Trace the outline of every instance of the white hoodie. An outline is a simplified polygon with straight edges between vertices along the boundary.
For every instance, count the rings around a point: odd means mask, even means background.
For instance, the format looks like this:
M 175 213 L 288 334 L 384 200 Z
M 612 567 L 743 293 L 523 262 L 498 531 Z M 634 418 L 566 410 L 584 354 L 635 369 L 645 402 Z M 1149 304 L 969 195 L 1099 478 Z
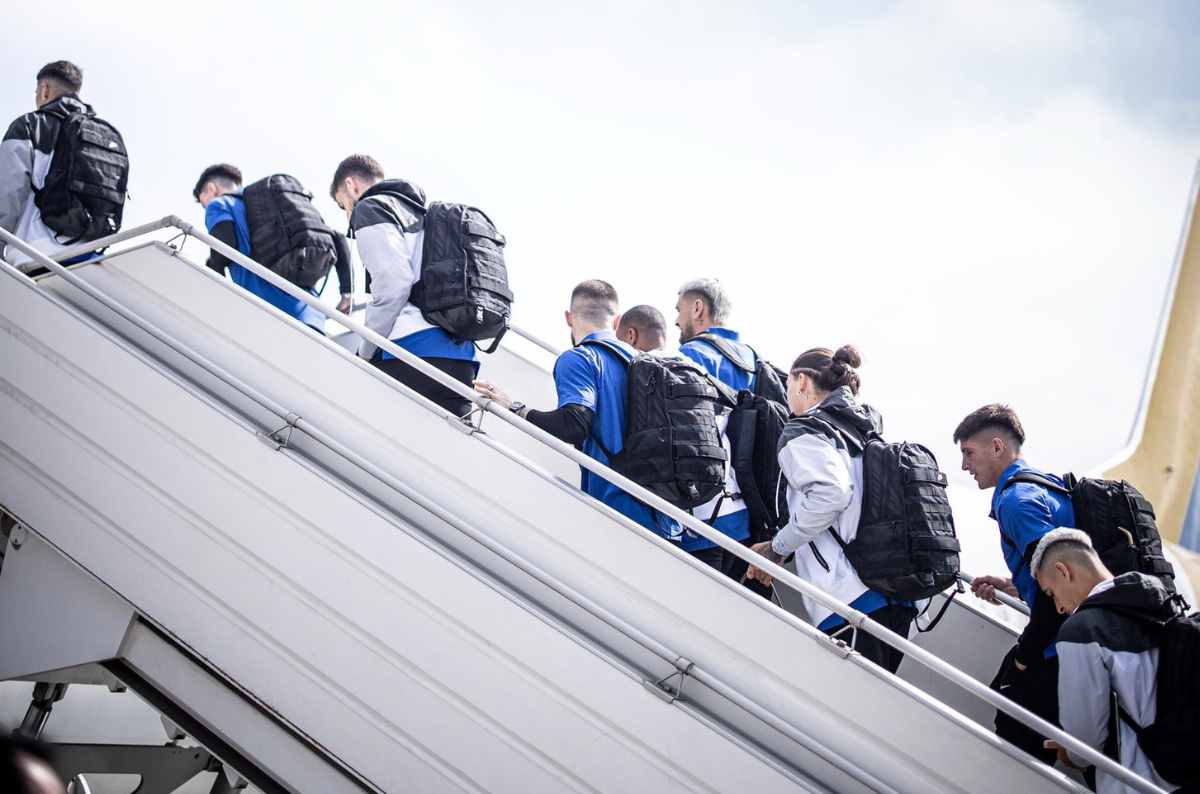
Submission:
M 846 448 L 839 449 L 832 440 L 818 434 L 804 434 L 791 439 L 779 452 L 778 459 L 787 487 L 786 495 L 790 516 L 789 522 L 776 535 L 771 547 L 776 553 L 785 556 L 795 553 L 795 563 L 798 576 L 845 603 L 851 603 L 869 589 L 861 580 L 838 543 L 827 530 L 837 531 L 846 544 L 855 539 L 862 507 L 863 462 L 861 457 L 851 457 Z M 833 612 L 805 595 L 804 603 L 811 622 L 816 627 Z

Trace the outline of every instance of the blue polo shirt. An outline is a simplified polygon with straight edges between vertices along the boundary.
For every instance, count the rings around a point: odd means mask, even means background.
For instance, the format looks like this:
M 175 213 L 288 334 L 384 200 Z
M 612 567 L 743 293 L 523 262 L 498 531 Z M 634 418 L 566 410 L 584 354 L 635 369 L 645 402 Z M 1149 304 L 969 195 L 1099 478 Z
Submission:
M 231 279 L 234 283 L 304 324 L 323 334 L 325 317 L 315 309 L 231 260 L 228 266 Z M 230 221 L 234 224 L 238 250 L 247 256 L 251 256 L 250 235 L 246 219 L 245 204 L 240 194 L 230 193 L 219 197 L 210 202 L 205 210 L 205 225 L 210 234 L 219 223 Z M 317 297 L 315 290 L 307 290 L 312 296 Z
M 568 405 L 579 405 L 594 412 L 592 430 L 583 447 L 583 453 L 606 466 L 609 460 L 601 445 L 617 455 L 622 449 L 626 418 L 627 364 L 638 355 L 635 350 L 617 339 L 613 331 L 601 331 L 588 335 L 583 341 L 603 339 L 626 354 L 625 362 L 619 361 L 616 352 L 600 346 L 580 344 L 560 355 L 553 369 L 559 409 Z M 651 509 L 605 479 L 583 468 L 581 484 L 582 490 L 646 528 L 665 538 L 677 540 L 681 532 L 677 522 Z
M 680 353 L 697 363 L 711 375 L 735 391 L 752 389 L 755 376 L 736 367 L 708 342 L 694 338 L 680 347 Z M 700 515 L 701 519 L 734 540 L 741 541 L 750 537 L 750 516 L 748 510 L 744 509 L 708 520 L 708 516 Z M 685 532 L 681 546 L 686 552 L 698 551 L 714 547 L 714 542 L 690 532 Z M 754 359 L 753 352 L 739 341 L 737 332 L 718 327 L 708 328 L 707 333 L 725 338 L 737 345 L 749 358 Z
M 736 391 L 753 390 L 754 382 L 754 374 L 740 369 L 727 359 L 710 343 L 701 339 L 692 339 L 680 346 L 680 353 L 695 361 L 713 376 Z M 739 333 L 720 327 L 710 327 L 705 333 L 724 338 L 730 341 L 750 360 L 756 360 L 756 356 L 750 348 L 739 341 Z
M 1017 460 L 1001 473 L 993 495 L 991 516 L 999 525 L 1002 552 L 1016 588 L 1022 600 L 1031 607 L 1039 588 L 1025 560 L 1026 551 L 1051 530 L 1060 527 L 1074 527 L 1076 522 L 1070 498 L 1034 484 L 1021 483 L 1005 488 L 1005 484 L 1020 471 L 1035 472 L 1059 484 L 1064 484 L 1060 477 L 1035 470 L 1022 460 Z M 1047 659 L 1055 654 L 1052 643 L 1045 652 Z

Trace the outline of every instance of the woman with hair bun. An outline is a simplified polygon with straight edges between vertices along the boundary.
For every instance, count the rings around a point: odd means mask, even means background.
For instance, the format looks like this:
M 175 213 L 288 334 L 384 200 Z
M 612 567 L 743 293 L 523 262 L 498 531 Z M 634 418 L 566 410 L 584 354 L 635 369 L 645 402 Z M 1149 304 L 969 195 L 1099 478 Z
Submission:
M 863 483 L 862 448 L 868 435 L 882 432 L 882 418 L 874 409 L 858 402 L 860 354 L 848 344 L 835 351 L 817 347 L 800 354 L 790 369 L 787 385 L 788 404 L 793 414 L 806 421 L 790 420 L 780 440 L 779 459 L 790 519 L 773 540 L 754 545 L 753 550 L 778 564 L 794 554 L 797 575 L 906 638 L 916 611 L 910 602 L 892 602 L 863 583 L 842 548 L 855 539 L 862 507 Z M 852 641 L 858 653 L 895 673 L 903 654 L 860 630 Z M 809 620 L 827 634 L 836 635 L 847 626 L 845 620 L 814 600 L 803 597 Z M 753 568 L 748 575 L 767 585 L 771 576 Z

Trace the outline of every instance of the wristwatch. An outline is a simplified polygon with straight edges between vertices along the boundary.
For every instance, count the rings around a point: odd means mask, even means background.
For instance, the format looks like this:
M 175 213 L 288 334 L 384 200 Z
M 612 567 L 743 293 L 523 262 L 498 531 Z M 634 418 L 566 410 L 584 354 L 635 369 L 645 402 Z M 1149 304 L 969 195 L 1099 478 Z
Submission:
M 510 406 L 511 411 L 519 416 L 523 414 L 522 413 L 527 407 L 525 403 L 520 401 L 514 401 Z

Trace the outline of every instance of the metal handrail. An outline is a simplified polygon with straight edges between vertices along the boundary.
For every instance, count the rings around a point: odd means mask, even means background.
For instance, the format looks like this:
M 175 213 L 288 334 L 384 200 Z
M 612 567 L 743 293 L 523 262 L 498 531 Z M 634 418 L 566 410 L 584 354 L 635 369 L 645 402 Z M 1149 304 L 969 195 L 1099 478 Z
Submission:
M 536 346 L 556 357 L 561 354 L 561 351 L 549 343 L 515 325 L 510 325 L 508 331 L 530 342 Z
M 509 325 L 509 332 L 514 333 L 527 341 L 531 342 L 552 355 L 557 356 L 562 355 L 564 351 L 555 347 L 550 343 L 516 325 Z M 1015 610 L 1028 618 L 1030 610 L 1022 600 L 996 590 L 996 601 L 1009 608 Z M 968 573 L 959 571 L 959 581 L 970 587 L 975 578 Z
M 358 322 L 328 306 L 315 297 L 230 246 L 173 215 L 159 221 L 86 244 L 84 252 L 123 241 L 139 233 L 172 226 L 198 240 L 381 349 L 399 359 L 488 412 L 634 496 L 652 508 L 672 518 L 702 537 L 818 602 L 847 621 L 853 627 L 867 632 L 944 678 L 1082 758 L 1094 766 L 1146 794 L 1167 794 L 1162 789 L 966 674 L 954 666 L 828 594 L 783 567 L 755 553 L 653 493 L 486 398 Z M 0 227 L 0 238 L 101 302 L 115 302 L 53 260 Z M 119 312 L 136 323 L 136 314 L 121 306 Z M 778 607 L 763 599 L 760 607 L 769 611 Z M 220 369 L 214 364 L 202 359 L 204 368 Z M 59 254 L 64 258 L 79 254 L 68 251 Z M 266 404 L 273 402 L 259 393 Z
M 994 593 L 994 597 L 999 603 L 1012 609 L 1028 617 L 1031 613 L 1029 607 L 1022 601 L 1012 596 L 997 589 Z M 973 583 L 974 577 L 961 571 L 958 575 L 958 579 L 969 586 Z
M 284 406 L 146 321 L 78 276 L 59 266 L 48 269 L 171 349 L 199 366 L 225 384 L 366 473 L 374 477 L 593 616 L 604 622 L 665 662 L 674 663 L 681 655 L 556 578 L 516 552 L 501 544 L 461 517 L 429 499 L 373 462 L 347 447 L 310 421 L 298 416 Z M 880 792 L 895 792 L 885 782 L 853 761 L 839 756 L 814 736 L 702 669 L 693 668 L 689 675 L 798 743 L 846 774 Z M 453 426 L 460 427 L 457 418 L 384 375 L 379 375 L 384 381 L 424 402 L 426 407 L 455 420 Z M 553 483 L 599 509 L 609 509 L 557 479 Z M 480 441 L 515 459 L 515 455 L 487 436 L 478 436 Z M 29 276 L 5 261 L 0 271 L 9 270 L 20 278 Z M 855 660 L 868 672 L 876 673 L 875 666 L 858 656 Z M 721 582 L 727 581 L 723 576 L 703 567 L 702 572 Z M 811 627 L 796 620 L 796 628 L 816 632 Z M 144 227 L 152 230 L 162 226 L 156 223 Z M 525 466 L 532 469 L 537 465 L 526 461 Z M 124 239 L 137 235 L 131 231 Z M 935 701 L 930 705 L 945 707 Z

